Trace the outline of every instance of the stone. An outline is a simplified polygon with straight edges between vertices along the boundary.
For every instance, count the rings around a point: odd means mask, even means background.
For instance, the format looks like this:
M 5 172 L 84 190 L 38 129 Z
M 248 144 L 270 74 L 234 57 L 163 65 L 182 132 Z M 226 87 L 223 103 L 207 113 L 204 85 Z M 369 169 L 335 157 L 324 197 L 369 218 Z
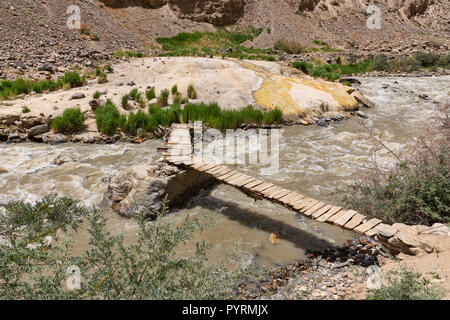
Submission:
M 84 93 L 78 92 L 76 93 L 75 93 L 70 97 L 74 100 L 80 99 L 84 99 L 86 97 Z
M 449 227 L 441 223 L 435 223 L 427 230 L 421 232 L 421 234 L 440 235 L 440 236 L 447 235 L 450 230 Z
M 43 142 L 48 143 L 53 145 L 63 143 L 67 141 L 67 139 L 65 135 L 61 134 L 56 134 L 49 132 L 48 132 L 43 135 L 42 140 Z
M 397 229 L 389 225 L 385 224 L 381 224 L 377 226 L 378 230 L 377 235 L 387 238 L 391 238 L 392 237 L 397 233 Z
M 375 104 L 358 91 L 355 91 L 351 93 L 351 95 L 358 103 L 367 108 L 375 108 Z
M 49 127 L 47 124 L 43 124 L 41 125 L 35 126 L 33 127 L 29 130 L 28 135 L 29 137 L 33 137 L 38 135 L 43 134 L 49 131 L 50 128 Z
M 102 99 L 94 99 L 90 101 L 89 104 L 91 108 L 91 110 L 95 111 L 97 108 L 105 104 L 105 101 Z
M 369 117 L 369 116 L 361 111 L 357 111 L 356 114 L 358 116 L 362 118 L 368 119 Z
M 103 208 L 110 207 L 122 216 L 131 218 L 143 208 L 148 210 L 147 214 L 149 218 L 155 218 L 155 210 L 161 209 L 163 200 L 166 196 L 172 208 L 184 202 L 190 196 L 201 189 L 212 185 L 215 181 L 212 177 L 204 173 L 191 169 L 181 170 L 174 166 L 160 163 L 132 167 L 113 178 L 110 183 L 100 206 Z

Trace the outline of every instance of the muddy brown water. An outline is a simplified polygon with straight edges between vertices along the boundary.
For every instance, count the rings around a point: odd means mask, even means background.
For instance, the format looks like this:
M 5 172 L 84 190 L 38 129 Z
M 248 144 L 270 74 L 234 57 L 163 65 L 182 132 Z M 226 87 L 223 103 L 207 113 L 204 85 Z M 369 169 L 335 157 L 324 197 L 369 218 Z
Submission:
M 237 248 L 240 260 L 245 263 L 255 261 L 269 267 L 303 260 L 306 249 L 318 249 L 341 243 L 356 236 L 352 232 L 304 218 L 281 206 L 265 201 L 256 201 L 230 186 L 220 184 L 203 191 L 187 203 L 185 208 L 173 211 L 166 219 L 178 222 L 188 215 L 201 215 L 210 210 L 224 208 L 218 219 L 222 221 L 199 235 L 178 250 L 181 255 L 189 255 L 194 251 L 196 241 L 205 240 L 215 245 L 210 254 L 211 261 L 217 261 L 225 257 L 227 251 Z M 21 200 L 32 202 L 50 193 L 55 193 L 79 199 L 87 206 L 97 205 L 101 200 L 111 177 L 130 166 L 149 162 L 160 158 L 155 149 L 163 145 L 163 141 L 155 140 L 138 145 L 126 144 L 102 145 L 64 144 L 55 146 L 33 143 L 26 143 L 15 145 L 0 144 L 0 205 L 12 200 Z M 268 175 L 264 167 L 238 165 L 238 170 L 323 201 L 339 204 L 340 195 L 332 194 L 336 189 L 344 186 L 365 174 L 359 167 L 367 165 L 375 143 L 363 129 L 360 123 L 363 119 L 355 117 L 326 127 L 310 126 L 293 126 L 283 128 L 280 149 L 280 171 L 275 175 Z M 423 78 L 361 78 L 360 90 L 377 104 L 377 108 L 363 110 L 370 117 L 363 122 L 392 149 L 401 154 L 409 151 L 425 120 L 433 114 L 437 102 L 448 102 L 450 98 L 450 76 Z M 123 234 L 128 241 L 136 239 L 137 227 L 133 220 L 125 219 L 111 211 L 105 211 L 108 221 L 108 229 L 117 234 Z M 84 227 L 75 235 L 74 252 L 79 254 L 88 247 L 88 233 Z M 388 153 L 382 150 L 377 153 L 378 161 L 387 165 L 393 160 Z M 280 236 L 280 242 L 274 245 L 268 239 L 272 232 Z M 418 94 L 428 94 L 429 100 L 419 99 Z

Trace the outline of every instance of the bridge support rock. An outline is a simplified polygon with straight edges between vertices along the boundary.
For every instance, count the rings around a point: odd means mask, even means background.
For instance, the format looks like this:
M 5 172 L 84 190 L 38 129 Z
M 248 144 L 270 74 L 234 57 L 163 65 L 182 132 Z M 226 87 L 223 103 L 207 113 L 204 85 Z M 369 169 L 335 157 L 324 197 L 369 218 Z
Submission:
M 155 218 L 155 211 L 160 210 L 164 199 L 167 195 L 168 204 L 171 208 L 178 206 L 184 203 L 198 191 L 215 183 L 214 179 L 204 173 L 189 169 L 184 170 L 168 164 L 160 163 L 151 164 L 136 166 L 132 167 L 116 176 L 111 180 L 100 207 L 103 208 L 110 207 L 115 211 L 124 217 L 133 218 L 142 209 L 149 209 L 147 214 L 149 218 Z

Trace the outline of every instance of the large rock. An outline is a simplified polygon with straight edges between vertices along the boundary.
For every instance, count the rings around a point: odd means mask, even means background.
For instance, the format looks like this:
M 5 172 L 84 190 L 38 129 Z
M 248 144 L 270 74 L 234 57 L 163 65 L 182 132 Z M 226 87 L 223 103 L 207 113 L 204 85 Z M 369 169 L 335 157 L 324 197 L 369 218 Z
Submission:
M 201 22 L 207 22 L 216 25 L 229 25 L 235 23 L 244 13 L 244 0 L 168 0 L 169 7 L 180 16 L 179 17 Z
M 28 133 L 29 137 L 33 137 L 38 135 L 43 134 L 49 131 L 49 127 L 47 124 L 43 124 L 41 125 L 35 126 L 30 129 Z
M 125 217 L 134 217 L 141 209 L 145 209 L 148 217 L 155 218 L 155 210 L 161 209 L 163 201 L 167 196 L 168 204 L 171 208 L 185 202 L 187 198 L 199 190 L 208 186 L 215 182 L 212 178 L 200 172 L 191 169 L 185 170 L 181 170 L 176 167 L 165 164 L 160 163 L 155 164 L 136 166 L 131 168 L 112 179 L 102 202 L 101 207 L 112 207 L 113 210 Z

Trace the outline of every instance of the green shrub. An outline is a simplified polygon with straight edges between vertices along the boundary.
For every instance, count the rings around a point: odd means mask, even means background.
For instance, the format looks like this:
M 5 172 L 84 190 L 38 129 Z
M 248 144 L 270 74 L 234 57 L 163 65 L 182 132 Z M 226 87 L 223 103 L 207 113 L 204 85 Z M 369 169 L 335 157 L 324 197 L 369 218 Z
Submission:
M 154 87 L 151 88 L 146 90 L 146 96 L 148 101 L 149 101 L 153 100 L 156 96 L 155 89 Z
M 301 45 L 295 42 L 284 40 L 278 40 L 274 45 L 274 50 L 276 50 L 284 52 L 290 54 L 299 54 L 303 52 L 303 49 Z
M 365 173 L 363 178 L 349 186 L 343 197 L 343 205 L 354 209 L 366 215 L 380 219 L 388 223 L 402 222 L 408 224 L 421 224 L 430 225 L 436 222 L 445 223 L 450 222 L 450 147 L 448 143 L 450 135 L 449 133 L 450 127 L 445 117 L 438 119 L 432 127 L 425 130 L 429 133 L 419 139 L 412 154 L 407 158 L 401 158 L 396 155 L 397 161 L 394 167 L 389 169 L 382 168 L 376 163 Z M 447 109 L 444 114 L 449 114 Z M 384 144 L 380 142 L 384 148 Z
M 388 284 L 383 286 L 379 289 L 368 290 L 367 300 L 439 300 L 444 298 L 445 294 L 445 290 L 440 286 L 431 284 L 430 280 L 424 278 L 420 273 L 409 270 L 405 267 L 400 271 L 390 271 L 387 276 Z
M 80 76 L 77 72 L 65 72 L 64 76 L 62 78 L 63 85 L 64 84 L 70 85 L 71 88 L 79 87 L 83 85 L 84 83 L 83 79 Z
M 371 68 L 372 70 L 381 71 L 391 71 L 392 68 L 388 60 L 387 56 L 383 54 L 378 54 L 380 55 L 375 56 L 372 61 L 371 64 Z
M 446 54 L 448 55 L 441 57 L 438 63 L 439 66 L 444 67 L 442 68 L 450 69 L 450 54 Z
M 415 59 L 421 67 L 427 68 L 430 67 L 437 65 L 438 62 L 440 58 L 439 56 L 434 54 L 421 52 L 419 52 L 414 55 L 414 57 Z
M 197 94 L 196 89 L 192 86 L 194 85 L 189 85 L 187 89 L 187 96 L 189 99 L 193 99 L 193 100 L 197 99 Z
M 255 279 L 258 271 L 254 264 L 245 267 L 230 257 L 216 264 L 207 264 L 207 256 L 212 245 L 202 242 L 195 245 L 196 250 L 188 257 L 177 255 L 178 248 L 215 223 L 219 214 L 213 212 L 186 218 L 177 223 L 166 219 L 168 212 L 166 204 L 160 211 L 153 210 L 150 204 L 145 204 L 139 209 L 135 209 L 133 213 L 138 223 L 138 236 L 136 240 L 126 241 L 122 235 L 115 235 L 107 230 L 104 213 L 81 206 L 74 200 L 52 196 L 32 204 L 20 202 L 11 202 L 6 205 L 4 214 L 0 215 L 0 230 L 5 241 L 0 242 L 0 296 L 6 300 L 176 300 L 184 299 L 201 300 L 231 299 L 235 298 L 238 285 L 242 282 Z M 83 221 L 86 222 L 89 247 L 80 254 L 73 255 L 70 246 L 47 244 L 46 237 L 55 239 L 58 231 L 63 231 L 71 238 Z M 77 290 L 67 290 L 63 284 L 68 280 L 67 268 L 74 265 L 79 267 L 82 275 L 81 288 Z M 150 216 L 156 219 L 152 222 L 147 221 Z
M 63 115 L 59 116 L 52 120 L 51 128 L 59 132 L 76 132 L 82 130 L 84 126 L 85 119 L 83 114 L 79 108 L 69 108 L 63 111 Z
M 127 109 L 128 107 L 128 102 L 130 99 L 131 98 L 129 94 L 127 94 L 123 96 L 121 101 L 121 105 L 123 109 Z
M 178 93 L 178 89 L 177 85 L 174 85 L 171 90 L 172 95 L 174 96 L 178 94 L 179 92 Z
M 115 106 L 109 99 L 106 104 L 96 109 L 95 116 L 96 114 L 96 123 L 98 130 L 104 134 L 112 135 L 111 134 L 115 133 L 115 132 L 119 125 L 119 120 L 121 120 L 120 114 L 116 106 Z
M 98 91 L 97 91 L 93 94 L 93 98 L 95 99 L 99 99 L 101 97 L 101 93 Z
M 163 90 L 162 90 L 159 97 L 158 98 L 158 102 L 157 100 L 158 105 L 162 106 L 166 106 L 168 105 L 169 93 L 170 95 L 169 90 L 165 89 Z
M 28 107 L 24 107 L 22 110 L 22 113 L 28 113 L 32 111 L 28 108 Z

